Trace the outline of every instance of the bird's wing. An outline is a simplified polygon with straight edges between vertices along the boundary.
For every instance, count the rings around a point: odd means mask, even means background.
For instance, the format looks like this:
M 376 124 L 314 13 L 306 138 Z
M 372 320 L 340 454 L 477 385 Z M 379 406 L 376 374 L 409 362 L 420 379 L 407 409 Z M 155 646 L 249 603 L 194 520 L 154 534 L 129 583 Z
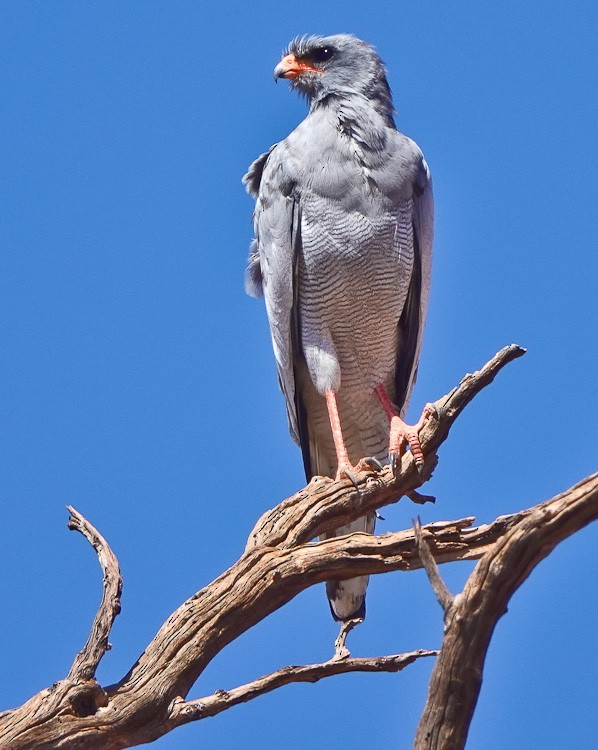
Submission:
M 395 378 L 395 401 L 402 413 L 406 411 L 410 394 L 416 379 L 425 319 L 429 296 L 431 274 L 433 233 L 433 197 L 432 184 L 428 166 L 420 151 L 413 187 L 413 267 L 407 296 L 398 326 L 397 362 Z
M 249 192 L 257 196 L 254 223 L 255 238 L 250 250 L 246 281 L 246 289 L 249 294 L 264 296 L 281 390 L 285 396 L 290 431 L 294 441 L 299 442 L 299 430 L 295 400 L 296 396 L 293 351 L 296 303 L 295 294 L 295 270 L 298 244 L 300 240 L 300 228 L 299 202 L 293 191 L 293 185 L 285 165 L 285 143 L 274 146 L 253 163 L 243 180 Z

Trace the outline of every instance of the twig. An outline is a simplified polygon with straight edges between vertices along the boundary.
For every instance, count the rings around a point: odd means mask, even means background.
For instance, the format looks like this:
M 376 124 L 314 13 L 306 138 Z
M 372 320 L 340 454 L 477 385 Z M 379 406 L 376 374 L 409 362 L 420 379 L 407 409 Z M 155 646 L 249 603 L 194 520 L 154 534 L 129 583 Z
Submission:
M 122 580 L 117 558 L 106 541 L 93 525 L 71 506 L 67 506 L 70 516 L 68 522 L 69 529 L 78 531 L 83 534 L 95 550 L 103 572 L 103 593 L 101 602 L 94 619 L 89 637 L 83 649 L 77 654 L 69 671 L 67 679 L 89 680 L 93 678 L 96 670 L 105 652 L 111 648 L 108 639 L 114 620 L 121 610 L 120 598 L 122 590 Z
M 438 601 L 446 614 L 453 602 L 453 596 L 449 590 L 441 576 L 436 562 L 432 554 L 422 531 L 421 521 L 418 516 L 413 521 L 414 534 L 421 561 L 427 573 L 431 585 Z
M 351 672 L 398 672 L 419 658 L 438 655 L 438 650 L 417 650 L 403 654 L 366 658 L 349 658 L 302 666 L 288 666 L 229 691 L 219 690 L 212 695 L 193 701 L 175 701 L 170 720 L 175 727 L 192 721 L 209 717 L 240 703 L 246 702 L 290 683 L 307 682 L 313 683 L 330 676 Z
M 363 618 L 354 618 L 347 620 L 341 621 L 339 633 L 335 641 L 335 652 L 332 658 L 335 660 L 348 658 L 350 656 L 350 652 L 346 646 L 346 640 L 348 635 L 355 627 L 363 622 Z

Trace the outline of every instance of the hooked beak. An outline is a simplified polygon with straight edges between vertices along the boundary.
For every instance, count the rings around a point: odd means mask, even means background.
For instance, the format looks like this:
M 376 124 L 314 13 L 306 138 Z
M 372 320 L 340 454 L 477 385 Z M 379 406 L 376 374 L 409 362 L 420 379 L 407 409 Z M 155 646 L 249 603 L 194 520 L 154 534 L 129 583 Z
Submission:
M 297 59 L 294 54 L 287 54 L 274 69 L 274 78 L 276 82 L 280 78 L 293 79 L 305 72 L 314 72 L 321 73 L 321 70 L 312 66 L 307 62 Z

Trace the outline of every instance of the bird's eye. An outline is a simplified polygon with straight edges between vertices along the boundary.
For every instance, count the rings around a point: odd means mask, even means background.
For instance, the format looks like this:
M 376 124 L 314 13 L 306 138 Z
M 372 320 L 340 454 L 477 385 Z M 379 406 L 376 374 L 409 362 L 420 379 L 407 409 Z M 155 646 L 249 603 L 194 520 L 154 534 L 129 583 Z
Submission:
M 332 57 L 334 53 L 334 49 L 331 47 L 319 47 L 314 49 L 310 56 L 313 62 L 324 62 L 328 60 Z

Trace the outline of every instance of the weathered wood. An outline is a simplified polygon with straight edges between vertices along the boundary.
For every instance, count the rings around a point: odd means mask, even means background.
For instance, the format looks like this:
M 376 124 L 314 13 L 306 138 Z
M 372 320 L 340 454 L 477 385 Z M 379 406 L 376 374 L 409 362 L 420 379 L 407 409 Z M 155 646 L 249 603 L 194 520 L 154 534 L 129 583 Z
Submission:
M 76 680 L 87 680 L 92 679 L 101 660 L 106 651 L 110 649 L 108 639 L 114 620 L 121 610 L 120 598 L 122 591 L 122 579 L 117 558 L 104 538 L 86 519 L 71 506 L 66 506 L 70 513 L 68 524 L 69 529 L 78 531 L 83 534 L 95 550 L 103 572 L 103 594 L 101 602 L 93 622 L 90 635 L 84 647 L 75 658 L 68 675 L 67 679 Z
M 467 582 L 463 592 L 455 597 L 447 612 L 443 645 L 432 674 L 426 705 L 418 726 L 413 750 L 460 750 L 464 747 L 481 686 L 484 662 L 491 637 L 498 620 L 505 612 L 510 598 L 535 567 L 562 541 L 598 517 L 598 474 L 594 474 L 560 495 L 531 509 L 505 531 L 481 558 Z
M 197 677 L 215 655 L 234 639 L 310 585 L 324 581 L 331 576 L 342 578 L 358 574 L 419 569 L 421 565 L 413 530 L 409 530 L 377 537 L 362 533 L 303 545 L 292 549 L 266 548 L 249 552 L 211 584 L 181 605 L 167 620 L 129 673 L 118 684 L 105 688 L 106 704 L 88 712 L 94 703 L 93 683 L 81 685 L 66 679 L 38 694 L 20 708 L 0 716 L 0 740 L 10 743 L 11 750 L 49 750 L 53 748 L 78 748 L 83 737 L 86 750 L 122 748 L 153 740 L 170 730 L 174 711 Z M 430 549 L 439 562 L 480 558 L 521 513 L 481 527 L 469 527 L 471 519 L 435 523 L 423 528 L 430 534 Z M 77 711 L 82 690 L 90 692 L 84 712 Z
M 110 564 L 100 557 L 110 549 L 91 525 L 72 510 L 71 524 L 84 531 L 98 552 L 105 576 L 104 598 L 87 643 L 66 678 L 34 696 L 23 706 L 0 714 L 0 746 L 17 750 L 84 749 L 113 750 L 152 741 L 182 723 L 214 714 L 293 681 L 318 679 L 347 671 L 395 671 L 429 652 L 329 662 L 324 664 L 285 668 L 246 685 L 214 694 L 198 702 L 184 700 L 190 688 L 209 662 L 229 643 L 313 583 L 395 570 L 412 570 L 422 566 L 419 547 L 413 530 L 378 536 L 355 534 L 312 543 L 311 538 L 394 501 L 420 487 L 436 464 L 436 452 L 463 408 L 491 381 L 504 365 L 524 353 L 518 346 L 504 348 L 478 372 L 465 377 L 457 387 L 435 404 L 437 416 L 428 420 L 420 435 L 426 458 L 423 472 L 418 472 L 409 453 L 404 456 L 397 477 L 388 469 L 378 474 L 366 471 L 357 477 L 357 490 L 349 481 L 318 480 L 262 516 L 251 535 L 244 555 L 228 570 L 180 606 L 163 625 L 128 673 L 117 684 L 103 688 L 92 677 L 106 647 L 109 630 L 118 608 L 120 578 L 115 557 Z M 488 554 L 538 511 L 534 508 L 473 528 L 472 518 L 428 524 L 420 533 L 435 563 L 478 558 Z M 446 607 L 449 612 L 464 594 Z
M 421 526 L 421 521 L 419 517 L 414 520 L 413 525 L 416 543 L 421 562 L 427 573 L 431 585 L 439 603 L 446 614 L 453 603 L 454 598 L 442 578 L 438 569 L 438 566 L 431 552 Z
M 89 686 L 65 679 L 38 694 L 20 708 L 0 714 L 0 740 L 12 750 L 77 748 L 114 750 L 153 740 L 179 724 L 203 717 L 195 707 L 188 716 L 181 716 L 184 698 L 194 674 L 231 640 L 305 587 L 330 577 L 352 577 L 357 574 L 416 569 L 422 565 L 413 529 L 377 537 L 361 533 L 300 546 L 294 549 L 267 548 L 246 554 L 233 567 L 183 605 L 169 618 L 128 675 L 118 684 L 105 689 L 106 703 L 88 699 Z M 500 569 L 508 580 L 511 573 L 516 584 L 499 582 L 506 597 L 531 569 L 556 543 L 598 516 L 598 474 L 567 493 L 533 508 L 496 519 L 493 523 L 471 528 L 472 518 L 436 523 L 422 527 L 430 550 L 437 563 L 468 559 L 493 560 L 493 550 L 503 548 L 505 539 L 519 539 L 518 551 L 526 565 L 513 565 L 509 557 Z M 461 628 L 469 622 L 468 618 L 452 615 L 442 652 L 452 657 L 456 648 L 450 645 L 455 636 L 465 654 L 484 652 L 486 642 L 467 631 L 454 636 L 452 628 Z M 444 703 L 445 696 L 433 679 L 427 724 L 441 729 L 449 719 L 455 727 L 458 719 L 451 713 L 443 713 L 443 706 L 452 706 L 457 713 L 464 708 L 455 698 Z M 231 705 L 266 692 L 249 685 L 226 692 L 238 698 Z M 479 578 L 484 592 L 489 584 L 495 597 L 496 581 L 491 578 L 493 567 L 488 562 Z M 206 699 L 216 713 L 228 706 L 224 695 Z M 457 608 L 461 596 L 477 600 L 473 583 L 454 599 Z M 323 667 L 322 677 L 327 669 L 351 671 L 361 660 L 348 660 L 345 667 Z M 534 533 L 534 528 L 542 529 L 551 518 L 549 536 Z M 380 672 L 397 657 L 380 657 Z M 452 737 L 444 744 L 422 746 L 444 748 L 455 747 Z M 440 679 L 440 686 L 450 694 L 452 688 Z M 496 618 L 504 611 L 495 602 Z M 277 681 L 278 676 L 259 679 Z
M 339 660 L 331 660 L 324 663 L 299 666 L 288 666 L 232 690 L 219 690 L 210 696 L 187 702 L 181 701 L 173 706 L 171 721 L 173 727 L 215 715 L 237 704 L 248 701 L 286 685 L 299 682 L 309 682 L 314 683 L 326 677 L 351 672 L 398 672 L 419 658 L 438 655 L 438 650 L 418 650 L 402 654 L 365 658 L 357 658 L 351 657 Z

